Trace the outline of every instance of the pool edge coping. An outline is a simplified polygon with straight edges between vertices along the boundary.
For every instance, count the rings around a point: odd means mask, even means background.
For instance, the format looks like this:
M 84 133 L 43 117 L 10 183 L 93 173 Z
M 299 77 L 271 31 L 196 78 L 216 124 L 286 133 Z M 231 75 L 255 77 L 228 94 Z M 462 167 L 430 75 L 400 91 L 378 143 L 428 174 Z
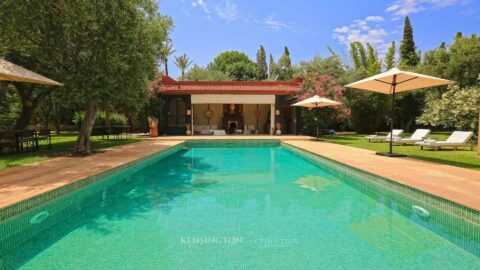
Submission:
M 20 213 L 42 205 L 58 198 L 64 196 L 104 179 L 109 176 L 123 170 L 131 167 L 140 163 L 156 157 L 156 156 L 163 155 L 167 156 L 185 147 L 186 142 L 185 140 L 179 142 L 179 143 L 149 154 L 140 157 L 135 159 L 107 169 L 89 176 L 77 179 L 72 182 L 52 189 L 18 201 L 0 208 L 0 223 Z M 22 207 L 25 203 L 28 207 Z
M 468 206 L 463 204 L 428 192 L 408 185 L 380 175 L 366 171 L 356 167 L 324 156 L 316 153 L 304 148 L 296 146 L 284 141 L 281 141 L 282 147 L 287 146 L 286 148 L 293 148 L 292 152 L 302 156 L 307 159 L 310 159 L 303 152 L 314 156 L 319 159 L 332 163 L 337 167 L 343 170 L 352 170 L 365 177 L 375 178 L 371 180 L 374 181 L 381 185 L 380 181 L 386 182 L 426 197 L 435 200 L 440 203 L 444 203 L 449 204 L 457 208 L 461 211 L 468 212 L 480 219 L 480 210 Z M 397 192 L 401 193 L 402 195 L 429 205 L 442 211 L 447 211 L 437 205 L 431 203 L 431 200 L 421 200 L 417 197 L 413 197 L 407 193 L 401 191 L 397 189 L 393 189 Z M 468 218 L 468 215 L 463 215 L 463 213 L 459 215 L 455 213 L 448 211 L 451 214 L 456 216 L 461 219 L 467 220 L 480 225 L 479 220 L 472 218 Z M 313 162 L 317 162 L 314 159 Z M 384 188 L 390 188 L 389 186 Z

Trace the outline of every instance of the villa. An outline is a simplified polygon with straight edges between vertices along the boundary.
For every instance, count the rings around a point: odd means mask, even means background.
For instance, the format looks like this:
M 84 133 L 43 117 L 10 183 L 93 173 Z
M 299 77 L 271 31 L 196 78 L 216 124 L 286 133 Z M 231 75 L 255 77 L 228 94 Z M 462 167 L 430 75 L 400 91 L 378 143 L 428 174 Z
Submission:
M 188 127 L 193 127 L 193 134 L 200 134 L 204 135 L 211 134 L 219 135 L 232 134 L 268 134 L 272 135 L 279 130 L 281 134 L 297 134 L 298 125 L 295 108 L 290 105 L 295 102 L 294 96 L 300 91 L 303 79 L 299 77 L 292 81 L 283 82 L 273 81 L 176 81 L 167 75 L 163 75 L 158 87 L 166 102 L 164 110 L 167 121 L 166 134 L 171 135 L 186 135 Z

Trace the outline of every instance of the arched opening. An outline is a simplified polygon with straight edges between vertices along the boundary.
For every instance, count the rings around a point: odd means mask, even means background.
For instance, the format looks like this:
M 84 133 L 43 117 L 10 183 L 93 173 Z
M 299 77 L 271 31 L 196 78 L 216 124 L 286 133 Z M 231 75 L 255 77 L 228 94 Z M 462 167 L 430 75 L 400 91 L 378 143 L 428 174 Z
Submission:
M 169 105 L 168 122 L 168 126 L 171 127 L 184 127 L 186 122 L 186 104 L 184 100 L 182 99 L 176 99 L 171 101 L 170 101 Z

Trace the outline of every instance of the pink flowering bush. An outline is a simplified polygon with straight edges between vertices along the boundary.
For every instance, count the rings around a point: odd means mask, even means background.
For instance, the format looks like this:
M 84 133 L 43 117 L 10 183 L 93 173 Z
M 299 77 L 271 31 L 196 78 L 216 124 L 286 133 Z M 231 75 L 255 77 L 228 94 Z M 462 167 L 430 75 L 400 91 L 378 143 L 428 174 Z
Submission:
M 331 75 L 315 72 L 306 74 L 302 86 L 302 90 L 296 97 L 296 101 L 300 101 L 316 95 L 323 97 L 342 103 L 340 106 L 309 109 L 302 108 L 301 113 L 303 124 L 304 133 L 310 134 L 314 134 L 316 125 L 315 120 L 316 116 L 323 131 L 327 129 L 346 129 L 348 126 L 348 121 L 350 118 L 350 110 L 346 107 L 345 88 L 337 83 Z

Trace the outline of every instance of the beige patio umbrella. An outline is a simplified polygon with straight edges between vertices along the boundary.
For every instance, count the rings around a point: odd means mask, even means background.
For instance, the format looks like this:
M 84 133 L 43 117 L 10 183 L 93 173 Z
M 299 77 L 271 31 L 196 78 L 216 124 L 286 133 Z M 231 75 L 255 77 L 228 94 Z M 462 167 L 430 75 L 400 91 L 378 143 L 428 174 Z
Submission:
M 325 98 L 316 95 L 296 103 L 291 106 L 294 106 L 310 108 L 317 108 L 330 106 L 334 106 L 341 105 L 341 103 Z M 319 135 L 318 119 L 316 118 L 315 118 L 316 124 L 316 137 L 318 141 Z
M 408 91 L 430 87 L 446 85 L 454 83 L 453 81 L 443 79 L 417 73 L 407 71 L 403 71 L 397 68 L 393 68 L 383 73 L 346 85 L 345 87 L 376 92 L 386 94 L 392 94 L 392 109 L 390 117 L 390 136 L 389 153 L 377 152 L 378 155 L 393 157 L 403 157 L 404 155 L 392 152 L 393 136 L 393 127 L 394 125 L 393 120 L 395 104 L 395 93 Z
M 57 86 L 62 86 L 62 84 L 60 83 L 45 77 L 32 71 L 26 69 L 20 66 L 14 64 L 4 59 L 0 59 L 0 81 L 13 81 L 31 83 L 50 85 Z

